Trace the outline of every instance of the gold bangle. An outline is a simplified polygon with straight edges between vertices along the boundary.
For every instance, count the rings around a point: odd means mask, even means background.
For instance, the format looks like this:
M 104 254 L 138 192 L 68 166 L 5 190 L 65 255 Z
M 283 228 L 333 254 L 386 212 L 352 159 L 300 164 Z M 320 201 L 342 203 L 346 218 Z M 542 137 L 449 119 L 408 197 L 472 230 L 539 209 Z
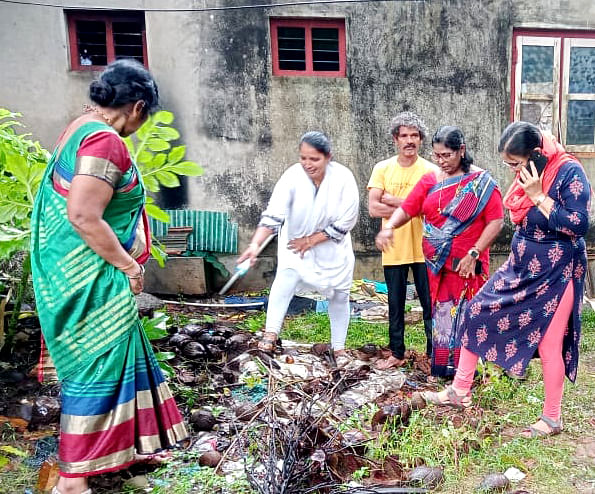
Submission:
M 140 272 L 136 275 L 128 275 L 126 276 L 130 279 L 139 279 L 143 278 L 145 271 L 145 269 L 143 265 L 139 264 Z
M 134 265 L 136 261 L 133 258 L 132 261 L 128 264 L 125 266 L 122 267 L 114 266 L 118 269 L 124 272 L 128 269 L 134 266 Z

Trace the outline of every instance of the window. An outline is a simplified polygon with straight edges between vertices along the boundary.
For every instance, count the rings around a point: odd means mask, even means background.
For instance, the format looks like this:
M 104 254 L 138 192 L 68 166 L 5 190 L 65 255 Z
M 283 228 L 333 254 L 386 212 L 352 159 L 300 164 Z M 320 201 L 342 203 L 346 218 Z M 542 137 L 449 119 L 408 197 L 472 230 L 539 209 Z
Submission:
M 514 120 L 525 120 L 533 123 L 555 135 L 566 147 L 569 151 L 577 153 L 595 153 L 595 31 L 571 31 L 519 30 L 514 32 L 513 51 L 512 111 Z
M 67 12 L 71 63 L 72 70 L 97 70 L 117 59 L 124 58 L 134 58 L 147 66 L 147 58 L 144 13 L 131 12 L 78 11 L 74 12 Z
M 273 76 L 303 76 L 346 77 L 346 59 L 345 24 L 343 19 L 277 19 L 271 19 L 271 29 Z

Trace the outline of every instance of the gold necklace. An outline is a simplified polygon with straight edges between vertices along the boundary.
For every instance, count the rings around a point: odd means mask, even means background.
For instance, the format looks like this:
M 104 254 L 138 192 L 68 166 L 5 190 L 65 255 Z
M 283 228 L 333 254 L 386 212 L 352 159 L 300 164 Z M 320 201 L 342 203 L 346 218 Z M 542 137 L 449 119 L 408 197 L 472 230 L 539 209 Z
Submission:
M 105 120 L 106 123 L 111 126 L 113 122 L 112 123 L 112 118 L 108 116 L 101 110 L 97 107 L 93 105 L 90 105 L 86 104 L 82 106 L 85 113 L 94 113 L 98 115 Z

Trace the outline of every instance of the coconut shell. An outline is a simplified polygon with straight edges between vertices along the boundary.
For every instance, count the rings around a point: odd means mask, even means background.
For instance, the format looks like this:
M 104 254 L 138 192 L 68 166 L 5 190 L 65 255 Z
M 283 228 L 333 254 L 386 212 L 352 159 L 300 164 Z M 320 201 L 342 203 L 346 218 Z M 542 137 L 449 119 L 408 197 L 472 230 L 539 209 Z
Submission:
M 408 478 L 411 483 L 432 489 L 436 488 L 443 480 L 443 470 L 438 467 L 430 467 L 423 465 L 415 468 L 410 472 Z
M 193 340 L 190 336 L 182 333 L 177 333 L 172 336 L 169 340 L 170 347 L 171 346 L 177 347 L 179 348 L 183 347 L 186 343 L 188 343 Z
M 190 418 L 190 422 L 196 430 L 203 431 L 211 431 L 217 422 L 217 421 L 213 414 L 207 410 L 198 410 L 193 412 Z
M 203 345 L 199 343 L 194 341 L 190 341 L 185 344 L 182 349 L 183 355 L 191 359 L 197 359 L 206 358 L 206 350 Z
M 205 466 L 209 467 L 214 468 L 218 465 L 222 457 L 221 453 L 217 451 L 207 451 L 200 456 L 198 461 L 200 466 Z
M 211 344 L 211 345 L 224 346 L 226 342 L 225 338 L 221 336 L 216 336 L 212 335 L 208 333 L 203 333 L 198 336 L 196 340 L 204 345 Z
M 488 475 L 484 478 L 479 486 L 479 490 L 486 492 L 501 492 L 505 490 L 509 485 L 510 481 L 505 475 L 500 473 Z
M 370 356 L 374 356 L 377 353 L 378 349 L 377 345 L 369 343 L 362 346 L 359 350 L 364 353 Z
M 210 358 L 214 359 L 215 360 L 220 360 L 223 356 L 224 352 L 221 348 L 216 345 L 212 344 L 206 344 L 205 347 Z
M 421 410 L 425 408 L 426 408 L 426 402 L 421 394 L 422 393 L 416 392 L 412 394 L 411 401 L 411 406 L 412 410 Z
M 192 337 L 192 338 L 196 338 L 201 334 L 206 331 L 207 331 L 205 327 L 200 325 L 194 324 L 187 324 L 181 331 L 181 333 L 186 334 Z
M 235 350 L 243 348 L 247 348 L 249 341 L 252 336 L 248 334 L 244 333 L 239 333 L 241 334 L 236 334 L 232 336 L 226 340 L 226 348 L 229 350 Z
M 377 429 L 387 422 L 390 422 L 397 425 L 406 425 L 412 412 L 410 407 L 405 401 L 397 404 L 383 407 L 377 412 L 376 412 L 371 421 L 372 428 Z
M 330 344 L 326 343 L 316 343 L 312 345 L 311 351 L 314 355 L 321 356 L 330 349 Z
M 259 407 L 247 402 L 244 402 L 237 406 L 234 410 L 236 416 L 239 420 L 243 421 L 247 421 L 251 420 L 254 416 L 260 412 L 260 408 Z

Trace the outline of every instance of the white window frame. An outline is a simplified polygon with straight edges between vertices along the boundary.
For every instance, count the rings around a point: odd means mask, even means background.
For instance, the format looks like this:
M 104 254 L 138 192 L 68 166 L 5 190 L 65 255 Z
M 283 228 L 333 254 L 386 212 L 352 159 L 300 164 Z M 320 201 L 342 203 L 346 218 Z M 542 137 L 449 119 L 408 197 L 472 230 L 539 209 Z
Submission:
M 595 48 L 595 39 L 587 38 L 566 38 L 564 45 L 564 59 L 562 96 L 561 121 L 561 130 L 564 137 L 563 143 L 565 144 L 567 127 L 567 111 L 569 101 L 577 100 L 584 101 L 595 101 L 595 93 L 569 93 L 570 56 L 571 47 L 588 47 Z M 571 152 L 595 152 L 595 144 L 590 145 L 566 145 L 567 150 Z
M 570 51 L 572 47 L 595 47 L 595 37 L 580 37 L 576 35 L 576 31 L 567 34 L 563 31 L 557 31 L 547 35 L 515 34 L 515 41 L 516 57 L 513 61 L 514 73 L 514 102 L 512 110 L 513 121 L 520 120 L 521 106 L 521 101 L 552 101 L 552 126 L 551 131 L 570 153 L 587 153 L 591 156 L 595 151 L 595 144 L 581 145 L 566 145 L 566 134 L 568 122 L 567 113 L 569 101 L 578 100 L 595 101 L 595 93 L 583 93 L 569 94 Z M 553 46 L 554 50 L 553 73 L 552 84 L 553 94 L 532 94 L 522 93 L 521 75 L 522 77 L 523 46 Z
M 521 101 L 552 101 L 552 127 L 551 132 L 560 139 L 559 106 L 559 89 L 560 63 L 560 53 L 561 37 L 525 36 L 517 36 L 517 61 L 515 75 L 515 89 L 514 120 L 520 120 L 521 105 Z M 553 46 L 554 52 L 552 81 L 553 94 L 526 94 L 522 93 L 522 60 L 523 46 Z

